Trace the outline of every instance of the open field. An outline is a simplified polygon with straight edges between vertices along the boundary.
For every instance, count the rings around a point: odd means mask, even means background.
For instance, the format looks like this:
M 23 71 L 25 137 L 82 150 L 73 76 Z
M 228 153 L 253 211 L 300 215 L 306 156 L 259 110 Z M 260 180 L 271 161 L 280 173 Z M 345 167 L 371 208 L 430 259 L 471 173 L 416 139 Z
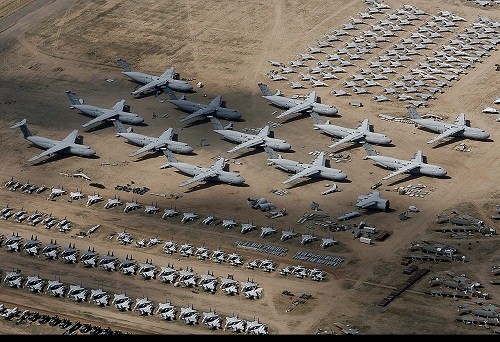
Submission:
M 484 302 L 500 306 L 498 286 L 491 284 L 491 268 L 500 264 L 497 234 L 487 236 L 477 233 L 459 238 L 433 230 L 437 215 L 456 209 L 474 216 L 498 231 L 499 223 L 491 218 L 500 199 L 498 171 L 500 160 L 497 116 L 480 112 L 500 95 L 496 65 L 500 63 L 498 45 L 477 63 L 417 111 L 439 115 L 448 123 L 464 112 L 472 125 L 489 131 L 489 141 L 453 140 L 437 145 L 426 144 L 435 135 L 410 124 L 379 119 L 381 113 L 399 117 L 406 115 L 405 101 L 375 102 L 371 96 L 384 94 L 378 86 L 369 94 L 335 97 L 330 90 L 345 89 L 341 84 L 404 38 L 442 9 L 464 18 L 452 32 L 445 32 L 432 49 L 438 50 L 483 15 L 500 22 L 499 8 L 481 8 L 463 1 L 440 1 L 438 9 L 433 1 L 406 0 L 428 14 L 378 48 L 325 87 L 293 89 L 284 81 L 272 81 L 265 75 L 273 68 L 269 60 L 285 62 L 298 59 L 298 54 L 351 20 L 369 7 L 364 1 L 168 1 L 168 6 L 161 2 L 83 1 L 9 1 L 0 7 L 0 62 L 2 73 L 0 88 L 0 138 L 1 152 L 0 182 L 13 180 L 101 195 L 104 200 L 117 196 L 124 202 L 132 201 L 199 213 L 199 220 L 182 225 L 180 216 L 163 221 L 160 213 L 149 215 L 140 210 L 124 214 L 122 207 L 106 210 L 103 201 L 87 208 L 85 199 L 70 202 L 67 195 L 48 201 L 49 189 L 41 194 L 29 194 L 0 188 L 0 207 L 41 211 L 73 222 L 69 234 L 1 219 L 0 231 L 6 238 L 15 232 L 27 240 L 33 233 L 43 244 L 55 238 L 62 248 L 74 243 L 81 252 L 93 247 L 101 256 L 111 251 L 120 259 L 130 255 L 140 263 L 151 259 L 158 267 L 172 264 L 177 268 L 192 268 L 199 274 L 213 273 L 220 278 L 232 275 L 239 281 L 254 280 L 264 290 L 261 299 L 251 299 L 184 288 L 162 283 L 159 279 L 143 280 L 140 275 L 130 276 L 27 255 L 23 252 L 8 253 L 3 244 L 0 249 L 0 303 L 109 327 L 136 334 L 233 334 L 223 330 L 210 331 L 202 323 L 190 327 L 180 320 L 167 323 L 158 316 L 141 316 L 136 312 L 121 312 L 112 306 L 104 308 L 8 287 L 3 280 L 5 272 L 17 268 L 25 275 L 37 274 L 44 279 L 60 278 L 62 282 L 93 288 L 104 287 L 111 293 L 125 292 L 133 299 L 146 296 L 155 303 L 170 301 L 178 307 L 192 306 L 201 312 L 213 309 L 222 316 L 237 316 L 266 323 L 269 334 L 314 334 L 321 330 L 341 334 L 336 322 L 356 329 L 361 334 L 407 334 L 488 335 L 500 327 L 487 328 L 457 322 L 459 304 L 477 305 L 476 299 L 435 298 L 424 293 L 430 289 L 429 277 L 441 276 L 448 270 L 484 284 L 482 291 L 492 296 Z M 282 157 L 311 163 L 313 150 L 340 153 L 346 158 L 330 159 L 331 166 L 345 171 L 349 180 L 336 182 L 339 191 L 321 196 L 331 181 L 318 180 L 281 184 L 289 175 L 267 164 L 267 155 L 262 149 L 226 153 L 234 145 L 219 138 L 209 120 L 179 123 L 184 114 L 163 99 L 167 96 L 134 98 L 130 94 L 136 85 L 128 80 L 114 61 L 119 58 L 126 60 L 133 69 L 159 75 L 172 65 L 182 78 L 205 85 L 185 97 L 205 104 L 219 94 L 228 106 L 242 112 L 243 120 L 234 122 L 234 130 L 255 129 L 272 123 L 275 137 L 287 140 L 294 151 L 282 153 Z M 65 90 L 72 90 L 87 103 L 109 108 L 122 99 L 145 118 L 146 125 L 134 127 L 134 132 L 155 136 L 172 126 L 179 139 L 195 149 L 194 155 L 175 155 L 179 160 L 208 167 L 219 154 L 229 159 L 229 170 L 240 172 L 246 181 L 245 187 L 211 183 L 182 187 L 177 186 L 188 178 L 170 168 L 158 169 L 167 161 L 161 152 L 130 158 L 129 154 L 138 148 L 117 137 L 110 123 L 84 129 L 80 126 L 90 119 L 69 108 Z M 403 176 L 381 181 L 391 171 L 372 164 L 361 146 L 348 144 L 330 151 L 331 138 L 313 129 L 311 117 L 299 114 L 283 120 L 274 118 L 281 110 L 269 105 L 262 97 L 257 82 L 265 82 L 272 91 L 279 89 L 286 95 L 304 95 L 315 89 L 323 102 L 337 106 L 340 116 L 327 119 L 336 124 L 355 128 L 367 117 L 375 130 L 392 137 L 392 147 L 375 147 L 379 153 L 407 160 L 421 149 L 430 164 L 440 165 L 448 171 L 447 177 Z M 326 280 L 321 282 L 238 267 L 163 253 L 162 244 L 145 248 L 119 244 L 115 234 L 125 230 L 137 240 L 154 237 L 241 254 L 245 261 L 270 257 L 281 267 L 300 264 L 326 272 Z M 379 306 L 381 300 L 408 279 L 401 262 L 413 243 L 425 240 L 452 246 L 468 257 L 466 262 L 412 262 L 430 272 L 385 307 Z M 98 158 L 58 157 L 31 163 L 27 160 L 42 151 L 24 140 L 19 130 L 9 128 L 25 117 L 33 134 L 61 139 L 76 128 L 97 154 Z M 327 221 L 357 209 L 362 215 L 345 223 L 351 227 L 362 221 L 390 234 L 387 239 L 367 245 L 352 237 L 354 229 L 333 232 L 313 221 L 297 222 L 305 213 L 323 214 Z M 0 334 L 58 334 L 64 331 L 57 327 L 0 320 Z M 359 210 L 355 205 L 358 195 L 369 193 L 377 182 L 382 195 L 390 201 L 391 211 L 385 212 Z M 254 223 L 258 229 L 242 236 L 239 226 L 229 230 L 219 225 L 205 226 L 201 222 L 206 216 Z M 273 219 L 247 205 L 247 199 L 267 198 L 288 215 Z M 335 267 L 293 259 L 300 250 L 340 258 L 344 261 Z M 249 241 L 288 249 L 285 257 L 235 247 L 236 241 Z M 428 192 L 424 197 L 400 195 L 396 188 L 422 183 Z M 400 1 L 386 1 L 390 8 L 366 21 L 374 24 L 401 7 Z M 144 195 L 115 190 L 116 184 L 150 188 Z M 280 241 L 281 230 L 294 230 L 298 236 L 294 240 Z M 418 54 L 398 75 L 417 67 L 423 56 Z M 102 225 L 95 233 L 82 239 L 75 236 L 97 224 Z M 302 246 L 300 235 L 313 233 L 319 240 Z M 260 227 L 273 226 L 279 233 L 261 238 Z M 411 206 L 420 209 L 403 222 L 398 216 Z M 322 249 L 321 238 L 334 237 L 338 244 Z M 88 175 L 92 181 L 60 175 L 78 172 Z M 292 305 L 303 293 L 311 296 L 296 306 Z M 319 204 L 320 212 L 311 211 L 311 202 Z M 350 106 L 351 101 L 362 101 L 363 107 Z M 286 191 L 283 197 L 270 191 L 274 189 Z M 467 151 L 455 149 L 463 141 Z M 91 183 L 103 184 L 105 189 L 93 187 Z M 341 48 L 341 40 L 331 44 Z M 289 78 L 299 81 L 298 73 Z M 431 49 L 422 53 L 431 57 Z

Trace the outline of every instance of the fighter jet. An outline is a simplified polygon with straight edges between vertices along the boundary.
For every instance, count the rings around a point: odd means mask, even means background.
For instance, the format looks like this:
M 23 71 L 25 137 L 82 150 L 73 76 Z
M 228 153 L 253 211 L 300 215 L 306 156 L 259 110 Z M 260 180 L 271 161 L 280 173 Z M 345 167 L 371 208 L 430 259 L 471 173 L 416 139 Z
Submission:
M 12 128 L 20 128 L 25 139 L 29 141 L 34 145 L 47 150 L 27 160 L 31 162 L 47 156 L 52 156 L 56 154 L 69 154 L 86 157 L 94 156 L 97 153 L 89 146 L 82 144 L 83 140 L 82 136 L 78 136 L 78 130 L 74 130 L 62 140 L 56 140 L 40 136 L 33 135 L 28 128 L 26 119 L 25 118 L 11 127 Z
M 69 192 L 71 193 L 69 194 L 70 200 L 78 200 L 83 198 L 84 196 L 84 195 L 80 189 L 80 192 L 77 188 L 77 191 L 73 192 Z
M 179 273 L 174 267 L 173 269 L 173 265 L 168 264 L 167 266 L 163 267 L 161 267 L 161 269 L 158 275 L 162 282 L 169 283 L 174 283 L 177 279 L 179 277 Z
M 445 169 L 437 165 L 427 164 L 424 160 L 424 156 L 422 151 L 418 150 L 410 160 L 403 160 L 388 156 L 379 155 L 368 142 L 363 145 L 368 155 L 363 159 L 370 159 L 374 161 L 376 165 L 396 170 L 381 179 L 386 180 L 400 174 L 420 174 L 435 177 L 442 177 L 446 176 L 447 172 Z
M 125 206 L 123 211 L 126 213 L 131 212 L 129 211 L 135 210 L 141 207 L 141 206 L 138 202 L 134 201 L 132 202 L 126 202 Z
M 202 247 L 198 247 L 195 251 L 194 254 L 197 258 L 201 260 L 205 260 L 209 258 L 210 254 L 210 250 L 209 248 L 205 246 L 200 246 Z
M 134 306 L 132 311 L 137 311 L 139 312 L 141 316 L 148 316 L 153 314 L 154 310 L 154 306 L 153 302 L 146 297 L 142 298 L 137 298 Z
M 229 229 L 234 228 L 237 224 L 237 222 L 233 219 L 224 219 L 222 222 L 222 227 Z
M 227 295 L 232 295 L 230 296 L 238 295 L 239 291 L 239 283 L 230 276 L 226 277 L 228 278 L 223 278 L 220 280 L 220 284 L 219 286 L 220 290 L 224 292 Z
M 186 324 L 190 325 L 199 324 L 199 314 L 197 310 L 196 310 L 192 307 L 181 307 L 179 317 L 179 319 L 182 319 Z
M 150 205 L 146 205 L 144 211 L 144 212 L 148 214 L 152 214 L 156 213 L 160 211 L 160 208 L 156 205 L 158 204 L 152 204 Z
M 246 326 L 244 330 L 245 333 L 249 335 L 267 335 L 268 333 L 268 327 L 257 319 L 257 320 L 252 321 L 248 321 L 246 322 Z
M 165 219 L 176 216 L 179 214 L 178 210 L 177 210 L 174 208 L 170 208 L 168 209 L 164 209 L 164 212 L 162 216 L 162 219 Z
M 287 109 L 286 111 L 278 115 L 276 118 L 282 118 L 291 114 L 302 112 L 308 112 L 312 111 L 327 116 L 334 116 L 338 114 L 337 108 L 331 105 L 321 103 L 317 101 L 316 91 L 311 92 L 304 101 L 283 96 L 280 90 L 273 94 L 264 83 L 258 83 L 263 98 L 269 101 L 274 106 Z
M 52 240 L 48 243 L 44 244 L 44 247 L 43 247 L 41 252 L 44 256 L 45 258 L 50 259 L 57 259 L 59 256 L 59 248 L 60 248 L 56 241 L 51 239 Z
M 86 301 L 88 292 L 88 290 L 83 287 L 82 286 L 77 284 L 78 285 L 70 285 L 67 293 L 67 297 L 72 299 L 77 302 L 82 302 Z
M 8 252 L 17 252 L 21 250 L 22 237 L 20 237 L 18 233 L 14 234 L 14 232 L 5 242 L 5 246 Z
M 173 129 L 171 126 L 158 137 L 154 137 L 136 133 L 133 132 L 131 128 L 125 129 L 122 123 L 117 120 L 112 120 L 116 130 L 116 135 L 125 138 L 130 143 L 143 147 L 131 153 L 130 156 L 136 156 L 148 151 L 157 151 L 161 149 L 166 148 L 175 153 L 188 154 L 193 153 L 193 148 L 186 143 L 177 141 L 173 139 Z
M 427 142 L 430 144 L 448 137 L 463 137 L 476 140 L 487 140 L 491 136 L 484 129 L 472 127 L 465 118 L 465 114 L 461 113 L 455 120 L 453 123 L 445 123 L 432 119 L 423 119 L 418 113 L 415 108 L 411 106 L 407 106 L 408 113 L 413 121 L 419 126 L 438 133 L 440 134 Z
M 170 241 L 166 241 L 163 247 L 163 250 L 168 254 L 172 254 L 177 252 L 177 242 L 173 240 L 168 240 Z
M 296 232 L 290 230 L 288 231 L 282 231 L 282 234 L 280 240 L 283 241 L 293 238 L 297 236 Z
M 139 268 L 137 272 L 143 277 L 143 279 L 147 280 L 156 278 L 157 268 L 157 266 L 152 263 L 152 260 L 150 261 L 147 259 L 145 263 L 143 263 L 139 264 Z
M 86 206 L 89 207 L 94 204 L 98 202 L 102 201 L 102 196 L 99 195 L 99 193 L 97 194 L 94 193 L 93 195 L 89 195 L 87 196 L 88 200 L 87 201 Z
M 70 91 L 65 91 L 71 103 L 70 109 L 78 109 L 83 114 L 94 118 L 81 126 L 83 127 L 87 127 L 96 123 L 99 123 L 113 119 L 118 120 L 125 123 L 137 125 L 141 124 L 145 121 L 139 114 L 131 113 L 128 105 L 125 105 L 125 100 L 118 101 L 113 107 L 109 108 L 100 107 L 92 105 L 84 104 L 83 99 L 79 99 L 74 92 Z
M 275 234 L 277 232 L 275 228 L 273 227 L 263 227 L 261 228 L 261 232 L 260 236 L 263 237 L 265 237 L 269 235 Z
M 123 74 L 129 77 L 132 81 L 144 85 L 130 93 L 135 97 L 140 97 L 155 92 L 172 90 L 184 92 L 193 92 L 193 86 L 186 81 L 179 79 L 179 75 L 175 71 L 173 67 L 168 68 L 164 73 L 159 76 L 152 75 L 136 71 L 132 71 L 128 63 L 122 59 L 118 59 L 116 62 L 119 66 L 123 68 Z
M 246 181 L 239 173 L 235 172 L 225 171 L 224 169 L 225 157 L 219 156 L 213 165 L 209 167 L 203 167 L 192 164 L 181 162 L 180 163 L 168 149 L 163 151 L 168 160 L 168 163 L 159 168 L 171 166 L 178 170 L 181 174 L 182 173 L 193 177 L 179 184 L 180 187 L 201 181 L 212 182 L 220 182 L 235 185 L 240 185 Z
M 224 330 L 229 330 L 238 333 L 244 332 L 246 328 L 246 321 L 242 319 L 237 316 L 230 316 L 232 317 L 227 316 L 225 321 Z
M 221 263 L 225 261 L 226 259 L 226 254 L 223 250 L 217 249 L 212 252 L 211 258 L 214 262 L 219 263 Z
M 389 200 L 382 198 L 380 191 L 373 191 L 366 195 L 361 195 L 357 197 L 356 205 L 358 208 L 367 209 L 375 209 L 384 211 L 388 211 L 390 205 Z
M 215 293 L 218 282 L 218 278 L 213 275 L 213 273 L 208 273 L 205 275 L 201 275 L 198 281 L 198 286 L 202 288 L 203 291 L 211 293 Z
M 120 260 L 118 267 L 123 274 L 128 275 L 135 275 L 137 271 L 137 267 L 138 267 L 135 260 L 134 260 L 131 255 L 129 259 L 128 253 L 126 257 L 127 258 Z
M 182 284 L 183 286 L 188 288 L 196 286 L 198 278 L 198 275 L 194 272 L 192 268 L 190 269 L 186 268 L 185 270 L 180 269 L 182 270 L 179 271 L 178 282 Z
M 8 286 L 12 288 L 21 288 L 24 280 L 24 278 L 20 272 L 19 270 L 12 270 L 14 271 L 7 272 L 4 278 L 4 282 L 7 283 Z
M 175 307 L 171 302 L 168 301 L 164 303 L 159 303 L 156 312 L 159 316 L 165 320 L 171 321 L 176 319 L 176 315 L 177 311 Z
M 321 248 L 325 248 L 324 249 L 330 246 L 337 244 L 337 240 L 336 240 L 332 238 L 322 238 Z
M 210 119 L 214 126 L 214 131 L 222 136 L 226 140 L 237 143 L 239 144 L 226 152 L 230 153 L 235 152 L 241 149 L 253 147 L 259 147 L 268 146 L 276 150 L 283 151 L 287 151 L 291 149 L 291 145 L 284 140 L 271 137 L 270 125 L 267 125 L 261 129 L 257 134 L 253 134 L 236 131 L 231 128 L 225 128 L 218 119 L 211 117 Z
M 185 243 L 181 245 L 179 249 L 179 253 L 183 256 L 188 257 L 194 255 L 194 248 L 192 244 L 188 243 Z
M 232 266 L 239 266 L 243 264 L 243 260 L 242 256 L 236 253 L 232 253 L 228 255 L 227 254 L 226 261 Z
M 112 208 L 122 204 L 122 203 L 119 198 L 117 198 L 116 196 L 113 198 L 108 199 L 104 207 L 106 209 Z
M 105 307 L 103 306 L 108 306 L 110 302 L 110 295 L 105 291 L 101 288 L 97 289 L 91 289 L 90 292 L 89 298 L 89 302 L 92 302 L 98 306 Z
M 88 247 L 88 250 L 80 256 L 80 261 L 84 267 L 90 268 L 97 267 L 98 265 L 98 255 L 93 248 Z
M 46 289 L 46 293 L 50 294 L 55 297 L 62 297 L 64 296 L 66 291 L 66 287 L 63 283 L 56 279 L 57 280 L 49 280 L 47 283 Z
M 43 292 L 43 290 L 46 284 L 46 281 L 42 279 L 38 276 L 36 275 L 32 275 L 34 276 L 28 276 L 24 285 L 24 287 L 29 289 L 30 291 L 35 293 L 39 293 Z
M 246 222 L 248 223 L 242 223 L 241 226 L 241 233 L 244 234 L 245 234 L 253 230 L 257 227 L 256 225 L 250 222 Z
M 37 240 L 37 236 L 35 236 L 31 235 L 31 238 L 25 241 L 23 245 L 23 248 L 25 252 L 29 255 L 34 256 L 39 255 L 40 251 L 40 247 L 41 243 Z
M 71 246 L 71 242 L 68 247 L 63 249 L 60 254 L 60 257 L 67 263 L 75 263 L 77 262 L 78 254 L 78 250 L 76 249 L 74 244 L 72 245 Z
M 108 250 L 107 255 L 102 256 L 98 263 L 105 271 L 115 271 L 117 267 L 117 259 L 112 251 L 110 255 L 110 253 Z
M 122 294 L 114 294 L 114 297 L 111 303 L 113 305 L 119 310 L 122 311 L 129 311 L 131 310 L 132 302 L 131 298 L 124 293 L 120 293 Z
M 341 170 L 329 167 L 326 166 L 325 152 L 321 151 L 317 157 L 310 163 L 303 163 L 288 159 L 284 159 L 277 155 L 275 151 L 266 147 L 266 150 L 269 154 L 268 161 L 275 165 L 279 169 L 283 170 L 286 172 L 296 173 L 281 183 L 287 184 L 301 178 L 307 177 L 316 178 L 321 178 L 331 180 L 343 180 L 347 179 L 347 175 Z
M 187 100 L 185 97 L 178 99 L 172 93 L 171 97 L 173 97 L 167 101 L 173 104 L 181 110 L 190 113 L 190 114 L 181 119 L 180 122 L 188 121 L 194 119 L 204 118 L 211 116 L 223 119 L 230 120 L 238 120 L 243 116 L 237 110 L 225 107 L 225 103 L 222 99 L 222 95 L 218 95 L 207 104 L 202 104 L 192 101 Z
M 203 312 L 203 315 L 202 322 L 206 325 L 209 330 L 217 330 L 222 328 L 222 326 L 223 318 L 218 315 L 215 311 L 216 310 L 212 310 L 208 312 Z

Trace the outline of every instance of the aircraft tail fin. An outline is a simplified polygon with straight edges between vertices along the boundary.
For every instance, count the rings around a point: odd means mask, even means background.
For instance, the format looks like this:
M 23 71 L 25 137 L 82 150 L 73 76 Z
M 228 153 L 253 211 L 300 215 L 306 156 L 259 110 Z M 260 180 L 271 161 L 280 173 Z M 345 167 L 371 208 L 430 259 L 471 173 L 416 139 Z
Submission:
M 212 116 L 208 116 L 208 117 L 212 123 L 214 127 L 214 130 L 223 130 L 224 128 L 224 127 L 218 118 Z
M 260 89 L 263 96 L 270 96 L 274 94 L 269 90 L 269 89 L 266 84 L 259 82 L 258 85 Z
M 411 119 L 421 119 L 421 117 L 417 111 L 415 107 L 411 106 L 407 106 L 408 115 L 409 115 Z
M 171 166 L 168 164 L 173 163 L 177 163 L 178 161 L 171 150 L 167 149 L 162 149 L 164 155 L 167 157 L 168 163 L 161 166 L 160 165 L 160 169 L 162 169 Z
M 171 88 L 167 86 L 166 87 L 162 87 L 161 90 L 168 95 L 170 100 L 178 100 L 177 96 L 175 94 Z
M 82 99 L 78 99 L 75 93 L 69 90 L 65 92 L 66 93 L 69 99 L 71 104 L 70 108 L 73 108 L 74 105 L 79 105 L 83 104 L 83 100 Z
M 131 69 L 128 63 L 124 60 L 120 58 L 116 60 L 117 65 L 123 68 L 124 72 L 130 72 L 131 70 Z
M 328 122 L 323 122 L 320 117 L 318 113 L 314 111 L 311 111 L 310 114 L 311 118 L 312 117 L 314 124 L 328 124 Z
M 368 143 L 364 143 L 363 146 L 367 154 L 367 156 L 376 156 L 377 154 L 376 150 L 374 149 L 372 145 Z
M 126 129 L 121 121 L 115 119 L 111 119 L 112 122 L 115 128 L 116 133 L 131 133 L 133 130 L 132 126 Z
M 281 159 L 281 155 L 280 157 L 277 152 L 272 148 L 267 146 L 265 146 L 264 149 L 268 154 L 268 159 Z
M 10 128 L 15 128 L 19 127 L 21 130 L 23 134 L 24 138 L 26 138 L 33 135 L 29 130 L 27 126 L 27 121 L 28 120 L 24 119 L 18 122 Z

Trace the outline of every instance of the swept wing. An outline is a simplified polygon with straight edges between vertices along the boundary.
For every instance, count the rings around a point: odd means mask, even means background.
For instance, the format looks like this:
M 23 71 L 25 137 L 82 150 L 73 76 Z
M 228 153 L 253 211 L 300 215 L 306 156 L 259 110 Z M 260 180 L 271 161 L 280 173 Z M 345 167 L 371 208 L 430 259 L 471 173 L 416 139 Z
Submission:
M 170 128 L 161 134 L 159 138 L 155 141 L 146 145 L 130 154 L 130 156 L 135 156 L 144 152 L 159 148 L 165 145 L 170 141 L 172 136 L 173 128 Z
M 320 171 L 318 167 L 310 167 L 301 171 L 290 177 L 286 180 L 281 183 L 286 184 L 303 177 L 309 177 L 319 172 Z
M 218 170 L 212 169 L 207 170 L 209 171 L 205 171 L 195 176 L 190 179 L 179 184 L 180 187 L 196 182 L 203 180 L 204 180 L 207 178 L 213 177 L 217 175 L 218 174 Z
M 282 118 L 290 114 L 296 113 L 305 110 L 310 109 L 313 104 L 316 100 L 316 91 L 312 91 L 305 100 L 301 103 L 293 107 L 278 115 L 276 118 Z
M 386 180 L 400 174 L 406 173 L 410 171 L 419 167 L 420 167 L 420 165 L 416 163 L 410 163 L 400 168 L 386 176 L 381 179 Z
M 452 135 L 462 131 L 466 128 L 458 126 L 457 126 L 453 127 L 452 127 L 444 131 L 432 139 L 427 142 L 428 143 L 430 144 L 447 137 L 452 136 Z
M 74 142 L 77 136 L 78 132 L 78 130 L 73 130 L 71 133 L 60 142 L 54 146 L 39 154 L 29 159 L 28 161 L 34 161 L 46 156 L 51 155 L 58 152 L 63 150 L 71 146 Z
M 106 110 L 104 113 L 98 116 L 93 119 L 82 125 L 82 127 L 86 127 L 95 123 L 107 120 L 112 118 L 116 116 L 118 116 L 118 112 L 114 110 Z
M 332 148 L 335 147 L 346 142 L 353 141 L 360 139 L 360 138 L 364 138 L 364 134 L 356 131 L 356 132 L 351 133 L 346 136 L 328 147 Z
M 256 137 L 238 145 L 227 151 L 228 152 L 234 152 L 244 148 L 252 147 L 260 145 L 264 143 L 264 137 L 256 136 L 258 137 Z

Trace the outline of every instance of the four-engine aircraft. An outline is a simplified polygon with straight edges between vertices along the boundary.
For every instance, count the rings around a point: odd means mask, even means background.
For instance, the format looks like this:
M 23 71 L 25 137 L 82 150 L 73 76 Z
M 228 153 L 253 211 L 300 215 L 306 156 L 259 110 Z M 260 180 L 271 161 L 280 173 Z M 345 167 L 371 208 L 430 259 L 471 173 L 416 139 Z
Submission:
M 25 139 L 31 142 L 34 145 L 45 149 L 47 150 L 27 160 L 30 161 L 35 161 L 46 156 L 51 156 L 55 154 L 70 154 L 87 157 L 93 156 L 97 153 L 91 147 L 81 144 L 83 138 L 78 136 L 78 130 L 74 130 L 62 140 L 54 140 L 49 138 L 33 135 L 28 128 L 26 119 L 25 118 L 11 127 L 12 128 L 20 128 Z

